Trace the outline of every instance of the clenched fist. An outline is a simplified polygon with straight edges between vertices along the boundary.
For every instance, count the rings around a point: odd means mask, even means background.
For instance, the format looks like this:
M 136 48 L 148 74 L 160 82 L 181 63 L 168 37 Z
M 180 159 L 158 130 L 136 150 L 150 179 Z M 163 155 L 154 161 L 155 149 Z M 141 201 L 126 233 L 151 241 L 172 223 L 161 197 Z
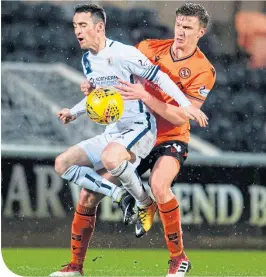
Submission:
M 70 122 L 75 120 L 76 118 L 76 116 L 71 115 L 70 110 L 66 108 L 65 108 L 61 110 L 57 113 L 57 116 L 62 123 L 65 124 L 69 123 Z
M 88 80 L 84 80 L 81 84 L 80 86 L 81 92 L 84 92 L 82 93 L 86 96 L 88 96 L 93 89 L 95 89 L 95 85 L 94 85 L 90 82 Z

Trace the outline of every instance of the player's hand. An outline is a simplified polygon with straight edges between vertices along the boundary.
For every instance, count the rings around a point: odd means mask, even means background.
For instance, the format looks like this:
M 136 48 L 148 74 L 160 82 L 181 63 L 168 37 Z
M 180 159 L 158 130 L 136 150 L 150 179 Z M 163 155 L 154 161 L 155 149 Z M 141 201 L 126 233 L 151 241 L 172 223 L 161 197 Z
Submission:
M 145 102 L 145 98 L 146 99 L 150 97 L 150 94 L 145 90 L 144 86 L 140 83 L 133 84 L 129 82 L 119 79 L 118 78 L 118 82 L 122 85 L 115 85 L 114 87 L 118 89 L 120 91 L 121 95 L 124 100 L 137 100 L 139 99 Z
M 71 115 L 70 110 L 66 108 L 65 108 L 61 110 L 57 113 L 57 116 L 62 123 L 65 124 L 69 123 L 70 122 L 75 120 L 76 118 L 76 116 Z
M 84 95 L 87 96 L 88 96 L 93 89 L 95 89 L 95 87 L 92 83 L 87 80 L 85 80 L 81 83 L 80 88 L 82 93 L 83 92 Z
M 206 127 L 208 124 L 208 117 L 199 109 L 192 105 L 190 105 L 186 107 L 183 107 L 184 111 L 186 115 L 189 119 L 194 120 L 202 127 Z

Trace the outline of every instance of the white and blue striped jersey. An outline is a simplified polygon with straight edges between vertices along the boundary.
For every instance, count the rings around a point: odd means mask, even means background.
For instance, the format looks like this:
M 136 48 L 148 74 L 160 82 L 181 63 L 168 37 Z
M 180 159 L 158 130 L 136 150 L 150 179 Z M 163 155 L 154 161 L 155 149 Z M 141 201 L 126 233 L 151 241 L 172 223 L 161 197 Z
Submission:
M 95 55 L 89 51 L 84 54 L 82 58 L 82 64 L 84 73 L 88 81 L 92 83 L 97 87 L 111 87 L 120 83 L 116 80 L 121 79 L 132 83 L 134 79 L 134 75 L 153 82 L 160 86 L 163 91 L 174 99 L 182 106 L 190 105 L 189 101 L 183 94 L 175 83 L 169 78 L 167 74 L 163 73 L 158 66 L 153 65 L 148 58 L 144 55 L 135 47 L 123 44 L 119 42 L 108 39 L 106 41 L 106 47 L 100 51 Z M 127 121 L 131 119 L 138 120 L 146 118 L 145 113 L 149 110 L 140 100 L 126 100 L 124 103 L 124 112 L 119 121 Z M 85 106 L 86 98 L 70 110 L 72 115 L 78 115 L 85 112 L 86 104 Z
M 125 45 L 119 42 L 110 40 L 108 39 L 106 43 L 106 47 L 96 55 L 94 55 L 89 51 L 83 55 L 82 60 L 83 71 L 88 81 L 92 83 L 97 87 L 112 87 L 119 84 L 117 80 L 121 79 L 129 82 L 133 82 L 133 75 L 143 76 L 146 70 L 147 77 L 152 72 L 150 78 L 156 75 L 159 67 L 151 64 L 145 68 L 140 65 L 148 59 L 140 53 L 135 47 Z M 124 111 L 121 120 L 128 118 L 137 117 L 142 113 L 147 111 L 147 107 L 137 100 L 126 100 L 124 103 Z

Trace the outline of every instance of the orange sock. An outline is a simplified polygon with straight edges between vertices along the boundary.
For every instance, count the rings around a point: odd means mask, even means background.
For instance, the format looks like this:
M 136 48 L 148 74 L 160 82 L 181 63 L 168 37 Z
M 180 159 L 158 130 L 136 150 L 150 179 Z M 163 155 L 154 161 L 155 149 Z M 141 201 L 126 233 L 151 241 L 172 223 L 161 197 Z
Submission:
M 168 248 L 170 252 L 170 257 L 173 257 L 178 256 L 182 253 L 183 249 L 183 242 L 182 235 L 181 222 L 180 215 L 179 204 L 176 198 L 174 197 L 169 201 L 163 204 L 158 203 L 158 207 L 161 220 L 163 225 L 166 243 Z
M 93 208 L 93 209 L 85 207 L 79 204 L 78 205 L 72 223 L 71 242 L 71 246 L 72 256 L 71 263 L 77 264 L 79 265 L 83 265 L 87 250 L 90 240 L 93 234 L 95 228 L 96 214 L 97 207 Z

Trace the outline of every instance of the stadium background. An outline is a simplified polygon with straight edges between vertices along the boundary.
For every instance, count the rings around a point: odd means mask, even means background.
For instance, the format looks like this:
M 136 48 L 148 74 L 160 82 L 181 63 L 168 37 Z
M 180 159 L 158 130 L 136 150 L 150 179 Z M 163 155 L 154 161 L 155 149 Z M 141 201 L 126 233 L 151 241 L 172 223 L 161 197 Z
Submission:
M 78 3 L 59 1 L 52 2 L 30 1 L 1 1 L 2 23 L 2 80 L 1 84 L 2 124 L 2 248 L 11 250 L 17 247 L 40 247 L 69 247 L 70 228 L 73 211 L 78 195 L 78 188 L 73 184 L 66 185 L 53 170 L 54 157 L 67 147 L 102 131 L 101 127 L 92 123 L 85 117 L 68 126 L 62 126 L 56 118 L 55 113 L 62 107 L 69 107 L 77 103 L 82 96 L 79 90 L 79 84 L 83 79 L 80 62 L 82 53 L 74 36 L 72 26 L 73 7 Z M 248 65 L 251 55 L 238 45 L 235 23 L 236 14 L 242 11 L 256 11 L 263 15 L 266 11 L 265 2 L 243 1 L 215 2 L 201 2 L 208 10 L 212 19 L 212 23 L 206 35 L 200 42 L 199 46 L 213 64 L 217 72 L 217 81 L 203 108 L 210 119 L 207 129 L 201 129 L 192 123 L 192 139 L 190 147 L 190 156 L 180 175 L 179 182 L 173 189 L 182 204 L 184 238 L 186 247 L 206 249 L 266 249 L 266 69 L 262 67 L 250 68 Z M 146 38 L 169 38 L 173 35 L 174 11 L 182 2 L 99 2 L 107 11 L 107 37 L 133 45 Z M 120 211 L 106 198 L 100 206 L 96 231 L 91 243 L 92 248 L 116 248 L 121 249 L 144 248 L 165 248 L 161 226 L 158 218 L 151 232 L 142 240 L 135 239 L 133 228 L 122 226 Z M 261 47 L 261 56 L 265 55 L 266 48 Z M 148 174 L 144 178 L 145 185 Z

